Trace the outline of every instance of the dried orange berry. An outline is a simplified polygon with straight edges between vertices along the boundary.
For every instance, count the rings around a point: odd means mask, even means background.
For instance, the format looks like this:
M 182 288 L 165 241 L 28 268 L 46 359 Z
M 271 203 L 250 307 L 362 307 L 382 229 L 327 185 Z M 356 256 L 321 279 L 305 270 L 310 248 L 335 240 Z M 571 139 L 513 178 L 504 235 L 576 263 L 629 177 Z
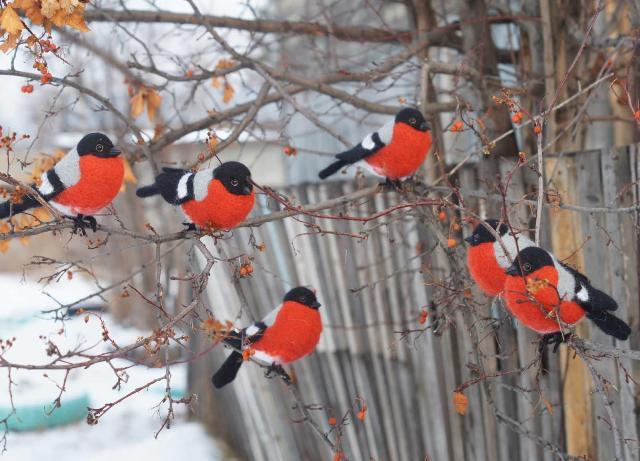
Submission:
M 447 241 L 447 244 L 448 248 L 453 248 L 457 245 L 457 241 L 453 238 L 449 238 Z
M 459 121 L 454 122 L 450 128 L 450 131 L 453 132 L 458 132 L 462 130 L 463 126 L 463 125 L 462 121 L 458 120 Z
M 248 349 L 243 350 L 242 355 L 244 361 L 248 361 L 252 355 L 253 356 L 255 354 L 255 350 L 251 348 L 246 348 Z
M 519 112 L 514 113 L 511 119 L 514 124 L 519 124 L 522 120 L 523 116 L 523 112 L 521 111 L 517 111 Z
M 422 309 L 420 312 L 418 320 L 419 324 L 423 324 L 426 323 L 428 316 L 428 312 L 426 309 Z
M 438 214 L 438 218 L 440 221 L 444 221 L 446 218 L 446 213 L 444 211 L 440 211 Z
M 337 423 L 337 419 L 333 416 L 332 416 L 328 418 L 328 424 L 332 426 L 335 426 Z

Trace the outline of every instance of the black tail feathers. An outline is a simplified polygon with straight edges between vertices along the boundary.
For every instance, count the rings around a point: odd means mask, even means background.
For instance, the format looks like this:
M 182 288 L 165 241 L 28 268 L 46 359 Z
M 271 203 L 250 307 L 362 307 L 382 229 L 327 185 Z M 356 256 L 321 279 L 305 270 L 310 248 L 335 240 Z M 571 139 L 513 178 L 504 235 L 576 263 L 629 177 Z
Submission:
M 0 219 L 4 219 L 9 217 L 11 213 L 14 215 L 25 211 L 31 208 L 38 207 L 40 206 L 40 203 L 33 197 L 29 195 L 25 195 L 20 203 L 11 203 L 11 201 L 6 201 L 0 204 Z
M 212 377 L 212 383 L 216 389 L 220 389 L 234 380 L 243 362 L 242 354 L 234 350 Z
M 338 160 L 330 165 L 326 168 L 319 172 L 319 179 L 325 179 L 330 176 L 338 172 L 342 168 L 350 164 L 350 162 L 343 160 Z
M 614 315 L 606 311 L 600 311 L 596 312 L 587 312 L 586 316 L 595 323 L 598 328 L 608 335 L 612 336 L 619 340 L 627 340 L 631 333 L 631 329 L 628 324 Z
M 595 306 L 600 310 L 614 311 L 618 309 L 618 305 L 616 301 L 607 294 L 595 288 L 591 287 L 589 289 L 589 303 L 594 306 Z
M 136 195 L 141 198 L 144 198 L 156 195 L 160 193 L 160 191 L 156 184 L 152 184 L 152 185 L 141 187 L 136 190 Z

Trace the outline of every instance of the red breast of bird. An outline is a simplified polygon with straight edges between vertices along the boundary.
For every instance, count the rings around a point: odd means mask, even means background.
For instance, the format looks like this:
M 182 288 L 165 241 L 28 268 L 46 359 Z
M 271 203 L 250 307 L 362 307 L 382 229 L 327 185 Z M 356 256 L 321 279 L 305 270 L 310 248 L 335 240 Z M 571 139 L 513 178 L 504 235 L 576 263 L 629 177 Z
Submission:
M 503 290 L 507 276 L 504 268 L 500 266 L 495 255 L 494 242 L 485 242 L 468 248 L 467 255 L 467 265 L 471 276 L 481 289 L 485 293 L 490 296 L 496 296 Z
M 111 203 L 121 188 L 124 176 L 124 165 L 122 157 L 112 157 L 106 158 L 88 154 L 79 157 L 80 179 L 76 184 L 66 189 L 56 196 L 52 201 L 73 214 L 93 215 Z
M 428 153 L 432 143 L 432 139 L 430 131 L 420 131 L 415 129 L 404 123 L 395 123 L 391 142 L 376 153 L 365 159 L 371 168 L 378 174 L 393 180 L 411 176 L 420 166 L 424 161 Z
M 207 195 L 201 200 L 189 200 L 181 205 L 183 210 L 193 223 L 202 228 L 210 227 L 216 229 L 222 229 L 227 230 L 233 228 L 242 222 L 251 211 L 255 202 L 255 191 L 248 195 L 238 195 L 230 193 L 218 179 L 213 179 L 209 182 Z
M 559 320 L 567 324 L 573 324 L 577 322 L 584 316 L 585 312 L 577 303 L 560 299 L 557 291 L 558 273 L 554 267 L 546 266 L 524 277 L 507 275 L 504 287 L 504 297 L 508 310 L 520 321 L 526 326 L 535 331 L 544 334 L 558 332 L 562 328 Z
M 319 341 L 322 330 L 321 316 L 317 309 L 312 309 L 295 301 L 285 301 L 278 313 L 273 325 L 267 328 L 262 338 L 252 345 L 253 349 L 261 352 L 274 359 L 277 363 L 286 364 L 297 360 L 313 352 Z

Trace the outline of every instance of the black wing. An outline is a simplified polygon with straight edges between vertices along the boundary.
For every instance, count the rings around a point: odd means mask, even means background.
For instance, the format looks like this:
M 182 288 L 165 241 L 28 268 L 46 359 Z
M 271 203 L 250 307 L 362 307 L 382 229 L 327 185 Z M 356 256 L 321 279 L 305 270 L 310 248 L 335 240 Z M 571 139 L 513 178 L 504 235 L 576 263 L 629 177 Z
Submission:
M 618 305 L 616 301 L 604 292 L 593 287 L 589 279 L 583 274 L 563 263 L 559 263 L 570 272 L 576 281 L 575 290 L 575 301 L 588 312 L 614 311 L 618 309 Z M 586 300 L 585 298 L 586 291 Z
M 348 165 L 355 163 L 368 157 L 376 153 L 385 145 L 376 131 L 366 137 L 363 142 L 344 152 L 340 153 L 335 156 L 338 160 L 319 172 L 320 179 L 324 179 L 336 173 L 342 168 Z
M 336 155 L 337 159 L 347 162 L 351 164 L 364 159 L 376 153 L 385 145 L 381 140 L 378 133 L 374 132 L 366 137 L 364 141 L 350 149 Z
M 52 168 L 43 174 L 43 181 L 46 185 L 39 188 L 33 184 L 30 186 L 34 189 L 47 201 L 49 201 L 60 193 L 66 189 L 54 168 Z M 0 204 L 0 220 L 8 217 L 25 211 L 32 208 L 41 207 L 40 202 L 29 194 L 22 197 L 20 203 L 13 203 L 9 200 Z
M 156 177 L 154 184 L 139 188 L 135 193 L 140 197 L 147 197 L 160 194 L 165 201 L 174 205 L 178 205 L 194 199 L 193 182 L 194 175 L 186 170 L 174 168 L 168 168 L 164 167 L 162 173 Z M 185 175 L 189 175 L 184 185 L 180 185 Z

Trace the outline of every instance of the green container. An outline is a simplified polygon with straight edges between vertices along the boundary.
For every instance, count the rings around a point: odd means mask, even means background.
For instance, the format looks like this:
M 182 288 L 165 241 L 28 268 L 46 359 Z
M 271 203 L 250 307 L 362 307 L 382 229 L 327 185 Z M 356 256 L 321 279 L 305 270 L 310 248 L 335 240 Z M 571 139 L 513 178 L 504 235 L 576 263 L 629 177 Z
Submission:
M 10 431 L 30 431 L 60 426 L 76 422 L 85 419 L 87 414 L 87 409 L 90 405 L 89 396 L 85 394 L 72 398 L 63 399 L 60 407 L 54 409 L 52 404 L 38 405 L 30 405 L 16 407 L 16 413 L 11 416 L 8 421 L 8 427 Z M 11 413 L 11 408 L 4 407 L 0 407 L 0 419 L 4 418 Z

